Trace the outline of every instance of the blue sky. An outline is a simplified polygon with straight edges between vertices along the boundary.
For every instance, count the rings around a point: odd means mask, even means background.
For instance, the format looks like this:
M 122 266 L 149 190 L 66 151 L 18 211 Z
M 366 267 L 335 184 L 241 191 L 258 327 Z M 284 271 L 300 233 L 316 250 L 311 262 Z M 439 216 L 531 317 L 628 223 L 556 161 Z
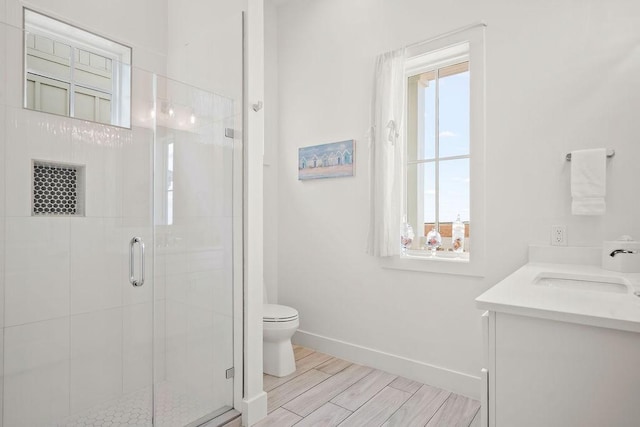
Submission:
M 469 154 L 469 71 L 439 79 L 440 114 L 439 121 L 439 153 L 441 157 L 464 155 Z M 469 159 L 460 159 L 440 162 L 440 222 L 454 221 L 459 213 L 463 221 L 469 221 Z M 430 85 L 426 90 L 425 103 L 425 121 L 426 125 L 425 136 L 424 158 L 433 158 L 435 151 L 435 82 L 432 81 Z M 432 223 L 435 219 L 435 193 L 434 188 L 435 168 L 433 163 L 427 163 L 422 166 L 425 172 L 424 221 Z

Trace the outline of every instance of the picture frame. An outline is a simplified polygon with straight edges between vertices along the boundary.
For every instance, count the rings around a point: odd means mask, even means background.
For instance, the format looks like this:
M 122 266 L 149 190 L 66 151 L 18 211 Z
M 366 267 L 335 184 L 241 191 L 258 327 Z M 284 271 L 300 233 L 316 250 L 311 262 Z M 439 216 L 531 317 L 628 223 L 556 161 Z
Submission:
M 298 178 L 300 181 L 354 176 L 355 154 L 355 142 L 352 138 L 351 140 L 342 141 L 299 148 L 298 157 Z

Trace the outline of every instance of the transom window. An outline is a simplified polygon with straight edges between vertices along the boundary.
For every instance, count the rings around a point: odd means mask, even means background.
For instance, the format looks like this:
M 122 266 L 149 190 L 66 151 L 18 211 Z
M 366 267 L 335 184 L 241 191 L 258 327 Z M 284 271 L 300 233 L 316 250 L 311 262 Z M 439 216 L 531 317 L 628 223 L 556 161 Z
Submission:
M 92 121 L 126 127 L 130 127 L 131 57 L 131 48 L 77 28 L 28 9 L 24 9 L 25 31 L 25 108 Z

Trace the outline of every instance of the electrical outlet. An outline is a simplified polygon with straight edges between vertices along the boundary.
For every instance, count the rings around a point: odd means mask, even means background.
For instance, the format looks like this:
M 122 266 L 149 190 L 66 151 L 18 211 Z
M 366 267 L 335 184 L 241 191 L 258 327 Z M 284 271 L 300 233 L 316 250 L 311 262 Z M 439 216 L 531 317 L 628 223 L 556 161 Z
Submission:
M 551 227 L 551 245 L 556 246 L 567 246 L 567 230 L 566 226 L 562 225 L 555 225 Z

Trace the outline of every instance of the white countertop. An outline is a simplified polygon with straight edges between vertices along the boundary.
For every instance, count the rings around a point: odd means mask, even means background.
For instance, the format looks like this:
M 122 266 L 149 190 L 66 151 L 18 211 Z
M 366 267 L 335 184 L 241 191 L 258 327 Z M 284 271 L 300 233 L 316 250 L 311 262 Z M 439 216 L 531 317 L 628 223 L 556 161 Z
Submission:
M 498 312 L 549 319 L 636 332 L 640 332 L 640 297 L 633 295 L 633 291 L 640 291 L 640 273 L 622 273 L 606 270 L 594 265 L 562 264 L 530 262 L 485 292 L 476 299 L 477 306 L 482 309 Z M 552 273 L 616 277 L 624 278 L 632 284 L 629 293 L 612 293 L 597 291 L 566 289 L 535 285 L 532 283 L 540 273 Z

